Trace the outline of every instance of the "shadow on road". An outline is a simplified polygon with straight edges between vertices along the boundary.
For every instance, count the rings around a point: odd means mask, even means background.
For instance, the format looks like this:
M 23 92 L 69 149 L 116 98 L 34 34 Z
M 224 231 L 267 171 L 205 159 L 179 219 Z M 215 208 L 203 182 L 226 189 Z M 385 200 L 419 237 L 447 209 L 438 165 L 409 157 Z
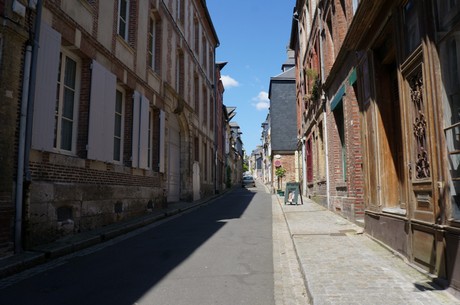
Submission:
M 64 265 L 51 269 L 6 288 L 0 291 L 0 304 L 127 304 L 134 304 L 163 279 L 169 273 L 183 262 L 212 236 L 226 225 L 226 220 L 240 218 L 247 208 L 255 195 L 254 190 L 242 188 L 238 188 L 216 200 L 211 204 L 199 208 L 135 236 L 88 255 L 72 258 Z

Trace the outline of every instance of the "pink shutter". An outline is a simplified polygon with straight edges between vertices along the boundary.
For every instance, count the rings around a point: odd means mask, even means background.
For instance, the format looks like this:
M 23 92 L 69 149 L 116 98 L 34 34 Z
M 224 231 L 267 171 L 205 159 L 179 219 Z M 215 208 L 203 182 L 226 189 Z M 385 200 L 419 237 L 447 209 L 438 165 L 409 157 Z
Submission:
M 43 21 L 41 25 L 39 46 L 37 62 L 37 72 L 35 92 L 35 99 L 33 120 L 32 141 L 32 147 L 37 150 L 52 151 L 54 144 L 55 110 L 56 104 L 56 95 L 58 75 L 61 41 L 61 35 Z
M 106 162 L 113 162 L 114 121 L 115 115 L 116 83 L 116 76 L 102 66 L 97 61 L 93 60 L 92 65 L 91 88 L 91 94 L 89 120 L 88 145 L 88 159 L 98 160 Z

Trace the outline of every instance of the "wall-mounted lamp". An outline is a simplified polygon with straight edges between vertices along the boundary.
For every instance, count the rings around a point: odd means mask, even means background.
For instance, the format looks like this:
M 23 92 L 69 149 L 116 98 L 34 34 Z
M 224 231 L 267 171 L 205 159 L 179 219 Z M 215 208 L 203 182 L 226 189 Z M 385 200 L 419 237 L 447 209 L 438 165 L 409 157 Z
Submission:
M 293 18 L 298 21 L 300 20 L 298 20 L 299 16 L 299 15 L 297 11 L 296 10 L 293 14 Z

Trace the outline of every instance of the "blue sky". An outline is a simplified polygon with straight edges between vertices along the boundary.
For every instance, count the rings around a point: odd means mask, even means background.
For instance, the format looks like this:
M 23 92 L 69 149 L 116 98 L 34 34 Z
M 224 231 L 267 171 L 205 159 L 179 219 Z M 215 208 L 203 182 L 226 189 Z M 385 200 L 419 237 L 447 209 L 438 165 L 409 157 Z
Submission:
M 269 106 L 268 93 L 270 78 L 281 73 L 281 66 L 287 59 L 287 46 L 289 42 L 293 9 L 295 5 L 295 0 L 207 0 L 207 5 L 221 45 L 216 50 L 216 60 L 222 62 L 228 62 L 221 72 L 225 88 L 224 101 L 225 106 L 235 106 L 237 113 L 233 121 L 238 123 L 243 133 L 242 137 L 246 153 L 250 154 L 255 147 L 261 144 L 261 124 L 265 121 Z

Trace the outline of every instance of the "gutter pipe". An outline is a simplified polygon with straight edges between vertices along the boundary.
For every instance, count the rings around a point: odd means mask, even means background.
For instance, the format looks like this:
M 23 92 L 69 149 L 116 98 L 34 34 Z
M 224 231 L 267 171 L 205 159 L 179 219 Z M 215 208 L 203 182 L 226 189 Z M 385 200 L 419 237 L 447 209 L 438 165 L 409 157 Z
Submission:
M 22 90 L 21 108 L 20 115 L 18 150 L 18 157 L 16 189 L 15 212 L 15 253 L 22 253 L 22 214 L 24 183 L 24 161 L 26 138 L 26 130 L 28 107 L 28 96 L 29 90 L 30 72 L 32 53 L 32 47 L 29 43 L 26 48 L 24 63 L 24 74 Z
M 18 158 L 16 184 L 15 209 L 15 234 L 14 232 L 15 253 L 20 253 L 24 250 L 22 246 L 23 196 L 25 191 L 24 182 L 24 173 L 26 177 L 26 181 L 31 182 L 31 177 L 29 163 L 31 143 L 33 119 L 34 100 L 39 40 L 42 5 L 42 0 L 37 0 L 36 5 L 36 13 L 34 29 L 30 36 L 29 42 L 26 48 L 24 63 L 24 76 L 23 81 L 19 128 L 18 151 Z

